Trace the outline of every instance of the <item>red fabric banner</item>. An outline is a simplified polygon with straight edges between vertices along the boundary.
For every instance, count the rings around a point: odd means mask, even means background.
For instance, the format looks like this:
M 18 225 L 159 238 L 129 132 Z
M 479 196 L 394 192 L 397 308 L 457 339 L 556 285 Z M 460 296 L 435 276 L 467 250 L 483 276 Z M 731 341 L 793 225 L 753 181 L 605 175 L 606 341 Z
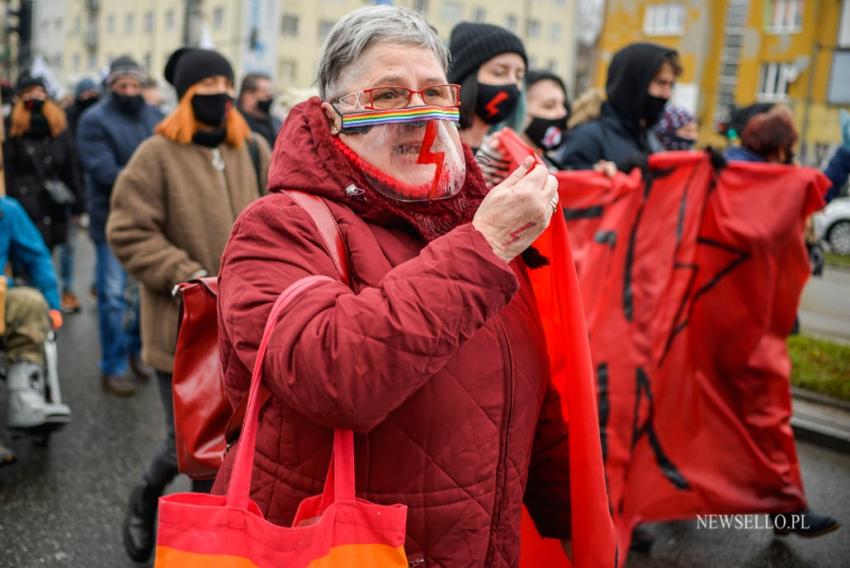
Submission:
M 652 155 L 645 176 L 638 170 L 609 179 L 594 172 L 559 172 L 560 194 L 576 264 L 590 338 L 607 485 L 621 551 L 627 551 L 632 527 L 641 522 L 692 518 L 698 514 L 789 512 L 807 506 L 791 429 L 790 366 L 785 340 L 792 328 L 809 267 L 803 237 L 805 219 L 820 206 L 829 182 L 818 170 L 791 166 L 736 162 L 716 169 L 707 153 L 677 152 Z M 525 154 L 508 152 L 516 162 Z

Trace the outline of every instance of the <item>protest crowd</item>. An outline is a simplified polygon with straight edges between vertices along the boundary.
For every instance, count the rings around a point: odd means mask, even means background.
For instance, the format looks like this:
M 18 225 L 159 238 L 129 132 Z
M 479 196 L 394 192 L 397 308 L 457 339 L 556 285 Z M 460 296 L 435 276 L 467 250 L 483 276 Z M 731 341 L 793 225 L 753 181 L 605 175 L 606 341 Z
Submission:
M 233 556 L 253 566 L 305 566 L 324 557 L 330 566 L 623 566 L 630 552 L 650 553 L 655 537 L 644 524 L 716 513 L 764 513 L 782 536 L 816 537 L 838 530 L 840 512 L 809 508 L 791 431 L 787 336 L 793 331 L 802 287 L 811 273 L 810 216 L 839 194 L 850 174 L 850 115 L 842 114 L 842 143 L 822 170 L 795 163 L 798 134 L 791 111 L 780 102 L 735 108 L 726 148 L 699 146 L 696 116 L 670 102 L 684 64 L 677 51 L 651 43 L 633 43 L 613 54 L 603 93 L 571 94 L 561 76 L 531 67 L 522 40 L 508 29 L 486 23 L 460 22 L 445 43 L 420 13 L 391 6 L 369 6 L 350 13 L 335 24 L 323 44 L 316 75 L 317 95 L 294 105 L 283 120 L 273 114 L 274 81 L 260 72 L 237 77 L 228 58 L 215 50 L 184 46 L 170 55 L 163 72 L 177 99 L 167 106 L 144 69 L 129 56 L 117 57 L 102 80 L 83 79 L 64 105 L 53 99 L 45 78 L 25 73 L 2 90 L 9 107 L 2 150 L 6 194 L 0 198 L 0 257 L 6 267 L 2 319 L 6 430 L 42 443 L 77 419 L 58 388 L 55 335 L 82 309 L 74 281 L 81 279 L 96 300 L 98 335 L 86 357 L 98 358 L 102 390 L 117 397 L 133 397 L 146 382 L 157 385 L 166 435 L 133 486 L 125 487 L 126 516 L 116 535 L 131 560 L 163 566 L 212 565 L 215 556 Z M 82 226 L 96 251 L 94 274 L 74 270 Z M 180 473 L 191 476 L 191 492 L 163 496 Z M 698 432 L 709 431 L 724 449 L 700 453 Z M 0 464 L 14 469 L 16 455 L 2 434 Z M 760 223 L 750 223 L 753 209 L 766 212 Z

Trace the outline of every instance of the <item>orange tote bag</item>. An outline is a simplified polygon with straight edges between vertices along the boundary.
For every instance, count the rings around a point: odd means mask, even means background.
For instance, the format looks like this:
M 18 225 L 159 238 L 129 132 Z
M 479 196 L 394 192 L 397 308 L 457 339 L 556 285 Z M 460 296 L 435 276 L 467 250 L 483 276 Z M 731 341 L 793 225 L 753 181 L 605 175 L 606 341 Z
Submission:
M 225 496 L 181 492 L 160 498 L 155 568 L 269 568 L 273 567 L 304 568 L 408 568 L 404 547 L 407 509 L 404 505 L 379 505 L 355 498 L 354 455 L 353 431 L 335 430 L 332 458 L 323 494 L 309 498 L 301 503 L 292 527 L 283 527 L 268 522 L 249 495 L 259 419 L 259 396 L 264 358 L 272 329 L 287 305 L 318 282 L 330 279 L 324 276 L 309 276 L 294 283 L 279 296 L 271 312 L 262 337 L 253 371 L 246 413 L 231 479 Z

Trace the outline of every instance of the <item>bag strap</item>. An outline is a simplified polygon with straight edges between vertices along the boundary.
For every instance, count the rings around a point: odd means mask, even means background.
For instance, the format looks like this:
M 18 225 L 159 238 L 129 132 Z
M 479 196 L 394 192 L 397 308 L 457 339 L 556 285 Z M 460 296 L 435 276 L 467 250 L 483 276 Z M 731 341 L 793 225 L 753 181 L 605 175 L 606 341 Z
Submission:
M 311 275 L 296 281 L 280 294 L 274 304 L 266 323 L 253 368 L 251 384 L 247 398 L 247 405 L 245 418 L 234 464 L 232 476 L 227 491 L 227 505 L 247 510 L 250 502 L 249 496 L 259 419 L 260 403 L 259 399 L 264 361 L 271 335 L 283 310 L 312 285 L 325 281 L 333 281 L 330 277 L 322 275 Z
M 333 261 L 342 281 L 350 286 L 350 272 L 347 252 L 340 228 L 324 200 L 318 196 L 297 190 L 284 190 L 285 193 L 307 212 L 318 229 L 326 249 Z M 225 430 L 225 438 L 228 446 L 239 438 L 247 407 L 248 399 L 247 393 L 234 411 L 227 423 Z M 258 177 L 259 185 L 259 157 L 257 140 L 252 137 L 248 141 L 249 147 Z M 260 396 L 260 407 L 264 406 L 272 394 L 265 387 L 261 387 Z
M 306 211 L 318 229 L 326 249 L 329 253 L 342 280 L 346 285 L 350 286 L 350 266 L 344 240 L 339 226 L 325 201 L 321 197 L 297 190 L 284 190 L 284 192 Z
M 241 439 L 235 459 L 232 476 L 227 491 L 227 505 L 247 510 L 250 503 L 250 489 L 260 410 L 265 401 L 260 398 L 269 392 L 261 385 L 264 360 L 271 334 L 283 310 L 296 298 L 313 285 L 333 279 L 322 275 L 311 275 L 294 282 L 277 298 L 268 318 L 255 360 L 250 390 L 246 398 L 245 416 L 242 427 Z M 283 191 L 306 211 L 318 229 L 324 244 L 343 282 L 350 286 L 350 266 L 342 233 L 328 206 L 321 197 L 296 190 Z M 334 433 L 334 448 L 327 478 L 324 501 L 353 500 L 355 493 L 353 431 L 337 429 Z M 329 488 L 333 486 L 333 494 L 329 495 Z M 242 409 L 241 403 L 236 413 Z

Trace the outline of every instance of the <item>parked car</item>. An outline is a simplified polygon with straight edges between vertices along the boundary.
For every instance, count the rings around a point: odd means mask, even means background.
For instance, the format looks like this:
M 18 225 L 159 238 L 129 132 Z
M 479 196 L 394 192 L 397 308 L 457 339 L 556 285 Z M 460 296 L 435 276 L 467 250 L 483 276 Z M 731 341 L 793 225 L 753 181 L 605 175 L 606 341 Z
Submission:
M 850 255 L 850 197 L 841 197 L 834 199 L 814 216 L 815 234 L 818 239 L 826 243 L 834 254 Z

